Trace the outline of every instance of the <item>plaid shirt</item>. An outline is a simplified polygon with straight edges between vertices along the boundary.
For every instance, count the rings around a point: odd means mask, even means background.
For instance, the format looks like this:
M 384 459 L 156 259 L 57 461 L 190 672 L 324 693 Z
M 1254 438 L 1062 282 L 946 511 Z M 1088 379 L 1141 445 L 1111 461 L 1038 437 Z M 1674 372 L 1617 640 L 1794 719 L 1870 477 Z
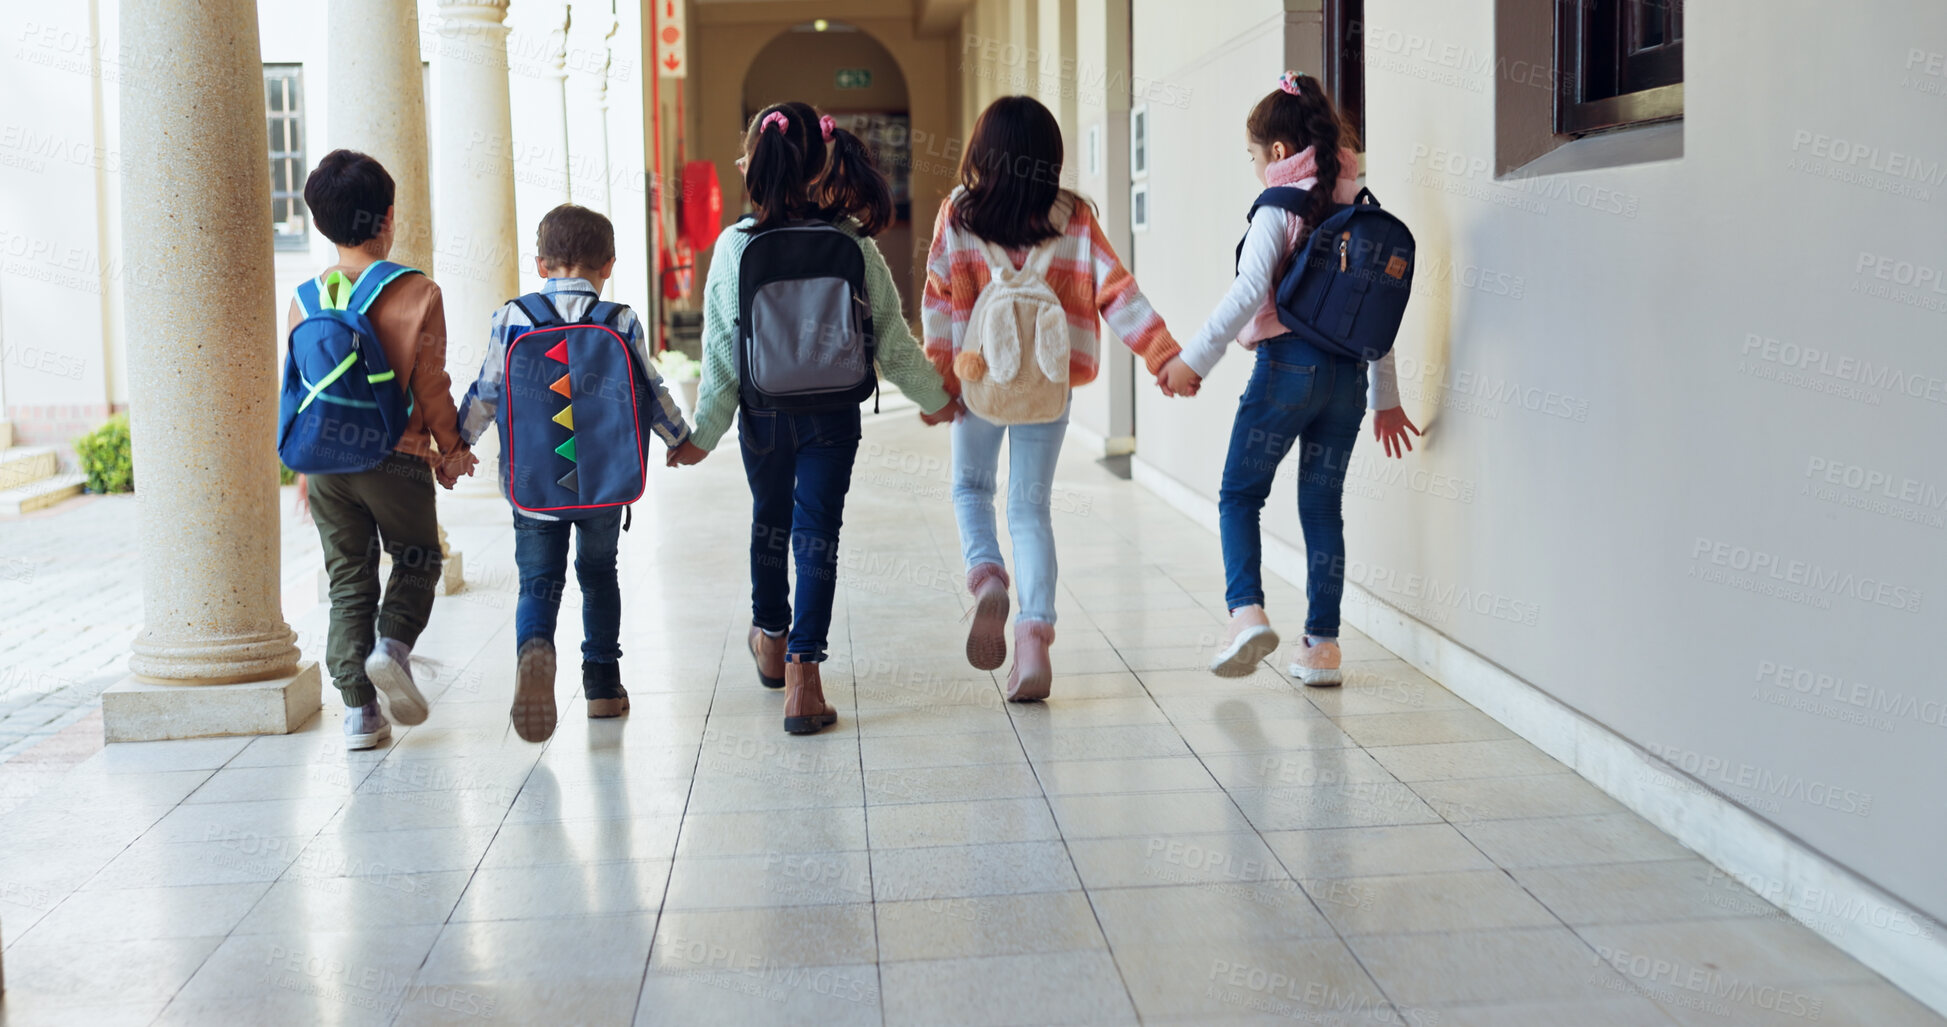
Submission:
M 510 301 L 497 310 L 491 325 L 490 340 L 478 378 L 469 389 L 459 409 L 459 430 L 464 441 L 471 447 L 493 425 L 501 404 L 507 347 L 512 337 L 533 324 L 518 304 Z M 654 400 L 650 412 L 652 430 L 671 449 L 690 439 L 690 429 L 654 365 L 640 323 L 633 310 L 624 309 L 615 327 L 628 341 L 646 375 Z M 565 321 L 580 320 L 599 299 L 593 285 L 583 278 L 549 278 L 541 289 Z M 558 519 L 516 508 L 518 513 L 541 520 Z M 504 496 L 508 487 L 504 480 L 499 483 Z

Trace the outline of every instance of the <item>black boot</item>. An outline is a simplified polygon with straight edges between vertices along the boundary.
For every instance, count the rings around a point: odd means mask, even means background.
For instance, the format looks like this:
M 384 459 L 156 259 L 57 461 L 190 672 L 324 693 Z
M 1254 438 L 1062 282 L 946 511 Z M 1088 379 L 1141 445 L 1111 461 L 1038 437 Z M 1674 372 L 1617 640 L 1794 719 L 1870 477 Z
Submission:
M 598 663 L 584 662 L 582 666 L 584 694 L 587 703 L 588 717 L 596 719 L 617 717 L 627 713 L 630 707 L 627 693 L 621 682 L 619 663 Z

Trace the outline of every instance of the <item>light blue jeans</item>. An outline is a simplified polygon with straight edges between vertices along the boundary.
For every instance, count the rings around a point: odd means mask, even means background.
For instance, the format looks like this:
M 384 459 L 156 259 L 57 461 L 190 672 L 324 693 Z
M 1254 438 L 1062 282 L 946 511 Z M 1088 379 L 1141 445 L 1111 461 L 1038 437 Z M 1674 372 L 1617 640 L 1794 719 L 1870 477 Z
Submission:
M 1014 575 L 1021 619 L 1054 624 L 1057 563 L 1051 517 L 1052 482 L 1070 414 L 1066 406 L 1058 419 L 1045 424 L 997 426 L 966 410 L 953 425 L 953 496 L 965 561 L 969 568 L 988 563 L 1005 567 L 997 534 L 995 507 L 1000 450 L 1003 437 L 1009 438 L 1008 524 L 1016 563 Z

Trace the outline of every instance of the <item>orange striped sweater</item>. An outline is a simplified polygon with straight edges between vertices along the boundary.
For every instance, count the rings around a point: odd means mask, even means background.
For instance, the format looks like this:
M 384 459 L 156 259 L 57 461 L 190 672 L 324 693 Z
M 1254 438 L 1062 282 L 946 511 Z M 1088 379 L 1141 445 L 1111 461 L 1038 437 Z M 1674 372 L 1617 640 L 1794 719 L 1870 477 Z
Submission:
M 1065 192 L 1055 211 L 1055 221 L 1063 230 L 1046 278 L 1069 318 L 1070 386 L 1084 385 L 1095 378 L 1099 363 L 1098 314 L 1155 375 L 1181 349 L 1111 247 L 1087 204 L 1074 202 Z M 977 237 L 955 223 L 950 196 L 938 212 L 930 251 L 922 321 L 927 355 L 943 377 L 948 392 L 957 396 L 961 389 L 952 368 L 953 357 L 965 346 L 966 325 L 981 290 L 991 277 Z M 1017 267 L 1024 261 L 1027 250 L 1012 251 Z M 1062 208 L 1071 211 L 1062 223 Z

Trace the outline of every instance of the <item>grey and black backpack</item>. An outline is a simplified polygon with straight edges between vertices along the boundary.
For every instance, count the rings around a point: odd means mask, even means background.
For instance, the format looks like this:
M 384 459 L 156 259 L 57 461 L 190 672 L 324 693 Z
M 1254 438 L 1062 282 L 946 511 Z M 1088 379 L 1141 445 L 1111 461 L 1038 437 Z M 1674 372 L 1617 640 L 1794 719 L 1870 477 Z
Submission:
M 865 287 L 865 259 L 856 237 L 827 222 L 798 221 L 753 233 L 741 257 L 738 314 L 740 400 L 745 407 L 761 410 L 818 411 L 854 406 L 876 393 L 875 346 L 870 302 Z

